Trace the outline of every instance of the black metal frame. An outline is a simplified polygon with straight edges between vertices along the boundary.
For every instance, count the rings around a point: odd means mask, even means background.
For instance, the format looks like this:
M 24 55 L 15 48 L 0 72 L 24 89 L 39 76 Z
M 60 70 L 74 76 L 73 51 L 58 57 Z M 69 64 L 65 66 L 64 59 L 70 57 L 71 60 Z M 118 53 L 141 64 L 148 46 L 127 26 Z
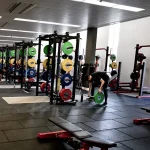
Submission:
M 108 46 L 105 48 L 99 48 L 95 50 L 105 50 L 106 52 L 105 65 L 104 71 L 107 72 L 108 62 L 108 57 L 110 56 L 109 51 L 109 47 Z
M 70 36 L 68 32 L 67 31 L 65 35 L 58 35 L 56 31 L 54 31 L 54 33 L 49 35 L 39 36 L 39 49 L 38 53 L 37 76 L 37 82 L 39 82 L 39 75 L 41 59 L 40 60 L 41 48 L 41 42 L 44 41 L 49 41 L 49 45 L 53 44 L 53 54 L 52 58 L 51 73 L 51 83 L 50 100 L 50 104 L 53 104 L 54 100 L 56 100 L 56 104 L 74 104 L 76 103 L 75 98 L 76 82 L 77 68 L 78 62 L 79 46 L 80 36 L 79 32 L 76 36 Z M 58 78 L 60 78 L 60 70 L 61 54 L 60 56 L 61 49 L 61 45 L 64 40 L 65 42 L 73 39 L 77 40 L 76 41 L 75 57 L 74 68 L 73 82 L 72 97 L 70 103 L 69 101 L 67 102 L 61 101 L 61 99 L 58 94 L 57 89 Z M 39 87 L 37 83 L 36 90 L 36 95 L 37 97 L 40 92 L 39 91 Z M 54 90 L 54 81 L 56 77 L 56 87 Z M 47 72 L 51 71 L 50 70 L 49 66 L 48 64 Z M 47 83 L 46 81 L 47 85 L 49 81 L 47 75 Z M 56 56 L 57 58 L 57 65 L 56 62 Z M 48 93 L 47 89 L 46 88 L 46 93 Z M 58 45 L 58 51 L 56 50 L 57 48 Z M 49 47 L 49 52 L 50 50 L 50 45 Z M 50 58 L 50 56 L 47 57 Z M 56 74 L 55 72 L 56 70 Z

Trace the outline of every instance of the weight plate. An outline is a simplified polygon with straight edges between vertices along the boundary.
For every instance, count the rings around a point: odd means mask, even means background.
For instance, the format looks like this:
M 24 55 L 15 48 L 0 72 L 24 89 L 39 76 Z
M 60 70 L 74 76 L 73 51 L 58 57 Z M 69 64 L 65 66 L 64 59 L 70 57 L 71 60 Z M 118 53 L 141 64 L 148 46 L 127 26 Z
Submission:
M 28 49 L 28 55 L 33 57 L 34 56 L 36 55 L 36 49 L 33 47 L 32 47 Z
M 72 93 L 70 89 L 62 89 L 59 94 L 61 99 L 64 101 L 69 101 L 67 100 L 71 99 L 72 95 Z
M 64 71 L 68 72 L 72 70 L 73 68 L 73 64 L 72 60 L 68 59 L 66 59 L 62 61 L 61 66 Z
M 2 57 L 2 52 L 0 52 L 0 57 Z
M 21 61 L 23 60 L 19 59 L 18 62 L 19 65 L 21 65 Z
M 15 50 L 11 50 L 9 54 L 10 54 L 11 57 L 15 57 Z
M 42 79 L 45 81 L 47 81 L 47 71 L 46 71 L 42 73 Z M 49 72 L 48 79 L 49 81 L 51 78 L 51 74 Z
M 36 65 L 36 60 L 32 58 L 33 59 L 28 59 L 28 66 L 32 68 L 34 68 Z
M 47 55 L 48 55 L 48 51 L 49 45 L 46 45 L 44 48 L 44 54 Z M 53 50 L 54 50 L 52 46 L 50 46 L 50 56 L 53 52 Z
M 110 59 L 113 61 L 117 60 L 116 59 L 116 57 L 113 53 L 111 56 L 110 54 Z
M 101 93 L 97 93 L 94 95 L 94 99 L 95 103 L 100 104 L 102 104 L 104 100 L 104 96 L 103 92 Z
M 21 57 L 23 57 L 23 50 L 20 50 L 19 55 Z M 26 56 L 26 50 L 24 50 L 24 56 Z
M 117 63 L 116 62 L 112 62 L 111 67 L 112 69 L 116 69 L 117 67 Z
M 46 70 L 47 69 L 48 61 L 48 59 L 45 59 L 43 62 L 43 66 Z M 52 64 L 52 59 L 50 59 L 50 63 L 48 64 Z
M 44 81 L 40 86 L 40 88 L 42 92 L 46 92 L 46 83 Z M 49 83 L 47 87 L 48 91 L 50 91 L 50 85 Z
M 69 86 L 72 82 L 72 78 L 70 74 L 64 74 L 61 79 L 61 82 L 63 86 Z
M 5 64 L 5 59 L 3 59 L 3 64 Z M 0 63 L 2 63 L 2 59 L 0 59 Z
M 10 67 L 9 65 L 9 70 L 11 73 L 15 71 L 15 67 L 16 66 L 12 65 Z
M 9 62 L 12 66 L 14 63 L 15 59 L 13 58 L 9 60 Z
M 72 43 L 68 42 L 65 42 L 62 47 L 62 49 L 64 53 L 65 54 L 70 55 L 73 51 L 73 47 Z
M 36 70 L 32 69 L 29 69 L 27 72 L 28 77 L 33 78 L 36 76 Z
M 113 76 L 117 74 L 117 71 L 116 70 L 112 70 L 111 72 L 111 76 Z
M 0 64 L 0 69 L 2 69 L 2 64 Z

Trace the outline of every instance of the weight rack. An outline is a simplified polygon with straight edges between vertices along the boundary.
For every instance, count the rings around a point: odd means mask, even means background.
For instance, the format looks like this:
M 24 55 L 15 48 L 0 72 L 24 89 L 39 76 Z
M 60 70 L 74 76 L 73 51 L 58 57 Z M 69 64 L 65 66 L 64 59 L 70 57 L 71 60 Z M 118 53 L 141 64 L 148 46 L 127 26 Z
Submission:
M 19 58 L 22 58 L 21 61 L 21 69 L 20 67 L 21 71 L 21 75 L 18 75 L 19 78 L 21 78 L 21 89 L 23 89 L 23 87 L 25 84 L 26 83 L 30 83 L 27 81 L 26 80 L 24 84 L 24 65 L 25 55 L 25 51 L 30 47 L 40 45 L 38 43 L 34 43 L 31 41 L 32 42 L 27 42 L 21 41 L 23 42 L 16 42 L 15 45 L 15 66 L 14 79 L 14 81 L 17 76 L 16 75 L 17 66 L 16 61 L 16 55 L 17 49 L 21 48 L 22 50 L 22 55 L 23 53 L 22 57 L 19 56 Z M 32 86 L 36 85 L 36 82 L 33 83 L 35 84 L 31 83 L 34 84 Z
M 44 41 L 49 41 L 49 47 L 48 51 L 50 51 L 50 47 L 52 43 L 53 45 L 53 54 L 52 58 L 51 79 L 51 83 L 50 100 L 50 104 L 53 104 L 55 98 L 56 102 L 56 104 L 74 104 L 76 103 L 75 98 L 76 82 L 77 68 L 78 62 L 79 46 L 80 36 L 79 32 L 76 36 L 70 36 L 68 32 L 67 31 L 65 35 L 58 35 L 56 31 L 54 31 L 54 34 L 47 35 L 41 36 L 40 34 L 39 39 L 39 47 L 37 71 L 38 72 L 37 77 L 37 81 L 39 81 L 39 74 L 41 59 L 40 61 L 41 46 L 41 42 Z M 74 69 L 73 82 L 72 97 L 70 102 L 62 102 L 58 94 L 57 89 L 57 85 L 60 75 L 60 64 L 61 58 L 60 60 L 61 55 L 60 54 L 61 50 L 61 46 L 62 42 L 64 42 L 74 39 L 76 40 L 75 56 Z M 39 88 L 37 85 L 36 90 L 36 94 L 37 96 L 39 92 Z M 47 73 L 48 72 L 50 71 L 50 65 L 48 65 Z M 55 61 L 56 57 L 56 52 L 57 54 L 57 66 Z M 56 77 L 56 83 L 55 85 L 54 81 Z M 47 77 L 47 85 L 48 83 L 48 75 Z M 54 83 L 56 88 L 54 90 Z M 57 51 L 57 45 L 58 47 L 58 54 Z M 47 57 L 49 58 L 48 63 L 50 59 L 50 57 Z M 56 70 L 56 75 L 55 73 Z

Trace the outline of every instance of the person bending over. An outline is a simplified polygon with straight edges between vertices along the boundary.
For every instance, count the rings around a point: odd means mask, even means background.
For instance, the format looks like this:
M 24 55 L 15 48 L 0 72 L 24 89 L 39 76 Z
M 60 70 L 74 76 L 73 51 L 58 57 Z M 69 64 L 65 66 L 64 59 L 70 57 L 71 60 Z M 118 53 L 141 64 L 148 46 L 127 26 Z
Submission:
M 104 105 L 108 104 L 107 103 L 108 94 L 107 89 L 107 88 L 109 80 L 109 76 L 104 72 L 96 72 L 88 76 L 89 86 L 88 98 L 89 97 L 94 96 L 94 91 L 95 87 L 98 87 L 99 85 L 99 88 L 98 92 L 101 93 L 103 89 L 104 93 L 105 100 Z

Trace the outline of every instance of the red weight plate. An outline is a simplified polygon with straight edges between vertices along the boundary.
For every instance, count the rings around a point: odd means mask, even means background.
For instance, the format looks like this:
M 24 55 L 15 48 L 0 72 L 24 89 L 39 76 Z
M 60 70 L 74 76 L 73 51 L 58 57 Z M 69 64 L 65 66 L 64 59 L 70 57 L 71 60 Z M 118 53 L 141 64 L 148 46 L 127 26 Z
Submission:
M 42 92 L 46 92 L 46 83 L 44 81 L 40 86 L 40 88 Z M 48 87 L 48 91 L 50 91 L 50 85 L 49 83 L 47 89 Z
M 60 96 L 63 101 L 69 101 L 67 100 L 71 99 L 72 95 L 72 92 L 68 89 L 62 89 L 60 92 Z
M 36 80 L 34 78 L 30 78 L 29 77 L 28 82 L 34 82 Z

